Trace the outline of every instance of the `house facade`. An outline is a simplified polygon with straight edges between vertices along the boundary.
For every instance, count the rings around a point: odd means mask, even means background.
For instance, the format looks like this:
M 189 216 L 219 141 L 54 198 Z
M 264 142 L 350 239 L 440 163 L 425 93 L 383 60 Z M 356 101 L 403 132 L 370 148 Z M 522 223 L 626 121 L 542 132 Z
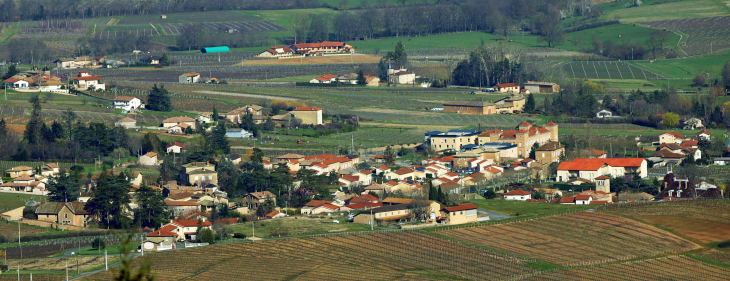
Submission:
M 180 117 L 175 117 L 164 119 L 162 122 L 164 128 L 169 128 L 176 125 L 185 124 L 189 126 L 193 129 L 195 129 L 195 123 L 196 123 L 195 119 L 188 117 L 182 116 Z
M 200 74 L 196 72 L 191 72 L 187 73 L 183 73 L 183 74 L 179 76 L 179 81 L 177 81 L 181 84 L 190 84 L 202 82 L 202 80 Z
M 101 83 L 102 78 L 95 76 L 89 71 L 81 70 L 76 78 L 74 76 L 74 85 L 77 90 L 87 90 L 91 89 L 98 90 L 105 90 L 105 84 Z
M 86 203 L 78 202 L 47 202 L 37 207 L 35 212 L 38 217 L 38 220 L 67 225 L 71 225 L 81 227 L 86 227 L 90 218 L 90 213 L 85 210 Z
M 127 96 L 118 96 L 113 100 L 113 105 L 115 109 L 120 109 L 128 111 L 134 111 L 142 107 L 142 103 L 140 99 L 135 97 Z
M 297 118 L 302 120 L 302 124 L 313 125 L 320 125 L 323 123 L 322 110 L 321 108 L 313 107 L 300 107 L 290 112 L 293 116 Z
M 445 218 L 445 223 L 450 225 L 454 225 L 477 222 L 478 216 L 477 210 L 477 206 L 468 202 L 467 204 L 464 204 L 452 207 L 448 207 L 441 210 L 442 218 Z
M 574 179 L 581 178 L 592 182 L 597 178 L 604 175 L 612 177 L 622 177 L 626 175 L 630 175 L 636 173 L 639 177 L 644 178 L 648 177 L 647 166 L 647 161 L 642 158 L 597 158 L 593 159 L 577 158 L 572 161 L 563 161 L 558 168 L 557 177 L 557 182 L 567 182 Z
M 551 141 L 541 146 L 536 150 L 535 157 L 537 161 L 544 164 L 548 164 L 556 162 L 560 162 L 560 158 L 565 154 L 565 146 L 560 143 L 555 141 L 555 142 Z

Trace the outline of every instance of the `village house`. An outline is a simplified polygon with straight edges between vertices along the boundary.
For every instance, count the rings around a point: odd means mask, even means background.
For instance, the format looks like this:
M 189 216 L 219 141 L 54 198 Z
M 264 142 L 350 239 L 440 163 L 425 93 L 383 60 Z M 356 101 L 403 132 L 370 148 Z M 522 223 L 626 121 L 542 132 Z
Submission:
M 18 78 L 14 77 L 10 77 L 10 78 L 4 80 L 5 83 L 7 88 L 18 89 L 28 89 L 30 82 L 25 79 Z
M 520 85 L 516 83 L 503 83 L 501 84 L 497 84 L 495 88 L 498 92 L 503 93 L 518 93 L 520 90 Z
M 175 141 L 166 146 L 166 152 L 169 153 L 181 153 L 184 148 L 185 148 L 185 144 L 178 142 Z
M 128 128 L 132 128 L 136 127 L 136 120 L 128 117 L 125 117 L 115 122 L 115 126 L 118 127 Z
M 153 232 L 147 235 L 145 239 L 140 246 L 145 252 L 159 251 L 170 250 L 175 249 L 176 245 L 175 242 L 178 236 L 177 234 L 169 231 L 173 229 L 172 227 L 168 227 L 168 228 L 164 230 L 160 229 Z
M 290 57 L 294 55 L 294 51 L 292 50 L 290 46 L 275 46 L 271 48 L 256 55 L 256 57 L 263 58 L 273 58 L 286 57 Z
M 695 199 L 696 198 L 724 198 L 724 192 L 716 186 L 707 184 L 699 186 L 695 185 L 699 182 L 693 182 L 686 178 L 681 178 L 669 171 L 664 177 L 662 182 L 659 187 L 660 192 L 656 197 L 656 199 L 668 198 L 668 197 L 680 199 L 685 198 Z
M 439 203 L 432 200 L 428 200 L 416 201 L 416 199 L 394 198 L 399 200 L 388 200 L 390 197 L 383 200 L 383 206 L 381 207 L 371 209 L 373 212 L 362 212 L 353 218 L 354 223 L 370 225 L 375 221 L 375 223 L 390 222 L 405 222 L 417 219 L 428 220 L 434 221 L 440 214 L 441 206 Z M 415 208 L 417 212 L 422 213 L 424 217 L 415 218 L 413 214 Z M 385 203 L 386 199 L 390 202 L 405 202 L 403 203 Z
M 320 55 L 323 53 L 354 53 L 355 51 L 352 45 L 342 42 L 324 41 L 320 43 L 304 43 L 294 44 L 290 46 L 291 50 L 296 54 L 307 55 L 311 56 Z
M 66 225 L 71 225 L 81 227 L 86 227 L 90 218 L 91 214 L 86 211 L 85 208 L 86 203 L 78 202 L 47 202 L 37 207 L 35 211 L 39 221 L 44 221 Z
M 322 108 L 312 107 L 300 107 L 290 112 L 295 118 L 301 119 L 301 123 L 307 125 L 321 125 L 323 122 Z
M 60 175 L 63 172 L 68 172 L 64 169 L 61 169 L 58 165 L 57 163 L 47 163 L 47 164 L 41 167 L 40 171 L 42 176 L 45 177 L 52 177 Z
M 169 134 L 185 134 L 188 129 L 188 128 L 192 129 L 192 126 L 186 123 L 182 123 L 180 124 L 174 125 L 170 127 L 167 128 Z
M 666 132 L 660 135 L 659 136 L 659 145 L 663 144 L 672 143 L 681 144 L 684 140 L 685 139 L 683 135 L 679 133 L 673 132 Z
M 313 84 L 320 83 L 327 84 L 335 82 L 337 78 L 337 76 L 330 74 L 326 74 L 316 77 L 309 81 L 309 83 L 315 83 Z
M 398 66 L 394 68 L 390 62 L 389 63 L 387 71 L 388 82 L 391 84 L 414 84 L 416 79 L 416 75 L 413 71 L 409 71 L 403 66 Z
M 148 166 L 156 165 L 160 165 L 162 162 L 162 160 L 158 160 L 158 154 L 154 152 L 149 152 L 139 157 L 139 161 L 138 161 L 140 165 L 150 165 Z
M 187 201 L 165 200 L 165 204 L 167 205 L 168 209 L 173 216 L 178 216 L 182 215 L 187 214 L 194 211 L 201 211 L 201 204 L 197 202 Z
M 74 77 L 74 87 L 78 90 L 91 90 L 89 89 L 98 90 L 105 90 L 105 84 L 101 83 L 102 78 L 92 75 L 92 72 L 84 70 L 78 72 L 79 73 L 77 77 Z
M 268 191 L 262 191 L 258 192 L 254 192 L 250 193 L 246 196 L 247 201 L 249 202 L 248 205 L 249 209 L 253 209 L 252 210 L 256 209 L 262 204 L 268 200 L 272 200 L 271 201 L 275 206 L 276 204 L 276 195 L 275 195 Z
M 158 229 L 163 232 L 170 233 L 174 233 L 177 235 L 176 240 L 180 241 L 183 240 L 197 240 L 196 234 L 198 231 L 199 224 L 198 220 L 172 220 Z M 200 222 L 200 227 L 207 229 L 212 229 L 212 223 L 208 221 Z
M 546 164 L 548 164 L 556 162 L 560 162 L 560 158 L 565 154 L 565 146 L 560 143 L 556 141 L 555 142 L 551 141 L 539 147 L 536 151 L 535 156 L 537 161 Z
M 207 183 L 218 184 L 217 176 L 217 172 L 215 170 L 215 166 L 207 162 L 193 162 L 186 164 L 182 165 L 182 168 L 180 172 L 182 182 L 192 185 L 202 186 L 203 182 Z
M 503 194 L 505 199 L 506 200 L 525 201 L 531 199 L 531 192 L 527 191 L 524 191 L 520 189 L 516 189 L 514 190 L 513 190 Z
M 31 176 L 22 176 L 14 178 L 12 182 L 8 182 L 0 184 L 0 192 L 22 192 L 43 195 L 49 194 L 45 187 L 45 183 Z
M 29 177 L 33 175 L 33 168 L 26 166 L 17 166 L 7 170 L 6 171 L 10 177 L 14 179 L 20 177 Z
M 639 177 L 644 178 L 648 177 L 647 166 L 647 161 L 642 158 L 599 158 L 593 159 L 577 158 L 572 161 L 564 161 L 559 165 L 557 173 L 557 182 L 568 182 L 571 180 L 579 178 L 587 180 L 592 183 L 596 178 L 603 175 L 607 175 L 613 177 L 622 177 L 626 175 L 638 174 Z
M 266 215 L 267 220 L 268 219 L 271 219 L 287 217 L 288 215 L 285 213 L 277 211 L 274 211 Z
M 174 126 L 177 125 L 185 124 L 189 126 L 193 129 L 195 129 L 195 119 L 188 117 L 183 116 L 179 117 L 173 117 L 165 119 L 161 122 L 164 128 L 169 128 Z
M 72 69 L 86 67 L 91 67 L 99 65 L 104 63 L 105 59 L 102 57 L 81 56 L 76 58 L 64 58 L 53 61 L 57 68 L 62 69 Z
M 135 97 L 127 96 L 118 96 L 114 99 L 113 103 L 113 107 L 116 109 L 121 109 L 129 112 L 137 110 L 141 108 L 142 108 L 142 103 L 140 99 Z
M 711 133 L 709 130 L 705 129 L 704 129 L 699 132 L 695 134 L 697 140 L 702 140 L 702 139 L 706 140 L 710 140 L 711 138 Z
M 454 225 L 477 222 L 478 216 L 477 210 L 477 206 L 468 202 L 467 204 L 464 204 L 452 207 L 447 207 L 442 209 L 441 213 L 442 220 L 445 224 Z
M 402 168 L 385 174 L 385 179 L 389 180 L 402 181 L 400 180 L 413 179 L 414 177 L 414 170 L 407 168 Z
M 190 84 L 203 82 L 202 81 L 200 74 L 196 72 L 190 72 L 188 73 L 183 73 L 183 74 L 179 76 L 178 82 L 181 84 Z

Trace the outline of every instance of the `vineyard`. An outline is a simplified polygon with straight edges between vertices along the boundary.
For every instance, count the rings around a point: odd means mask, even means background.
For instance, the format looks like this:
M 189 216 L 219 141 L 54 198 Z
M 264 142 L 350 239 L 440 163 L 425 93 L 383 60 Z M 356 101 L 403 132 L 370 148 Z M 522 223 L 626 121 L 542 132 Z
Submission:
M 674 216 L 694 218 L 724 223 L 730 223 L 730 200 L 720 199 L 716 200 L 685 200 L 647 203 L 637 203 L 609 205 L 599 207 L 600 209 L 624 215 L 637 216 Z
M 346 141 L 352 139 L 353 139 L 357 142 L 371 142 L 386 145 L 413 143 L 419 143 L 423 141 L 423 137 L 425 132 L 412 129 L 377 128 L 371 129 L 362 129 L 352 132 L 334 135 L 329 138 L 333 139 Z
M 22 254 L 22 259 L 37 258 L 44 258 L 72 249 L 91 245 L 92 241 L 97 238 L 100 238 L 105 241 L 107 245 L 119 244 L 119 240 L 117 236 L 113 235 L 107 235 L 105 236 L 89 236 L 49 240 L 27 244 L 23 244 L 21 247 L 15 246 L 3 248 L 5 249 L 8 259 L 20 259 Z M 135 235 L 135 241 L 137 241 L 144 237 L 144 234 Z
M 710 249 L 712 250 L 705 251 L 694 255 L 699 257 L 726 264 L 730 265 L 730 252 L 722 250 Z
M 331 235 L 302 239 L 298 238 L 270 241 L 213 246 L 204 248 L 149 254 L 153 272 L 161 280 L 179 280 L 187 278 L 199 280 L 341 280 L 331 274 L 341 276 L 345 280 L 390 280 L 394 279 L 415 280 L 454 280 L 453 276 L 473 280 L 483 280 L 506 279 L 534 273 L 538 271 L 523 265 L 535 260 L 523 259 L 414 232 L 384 232 L 380 233 Z M 436 272 L 439 277 L 403 272 L 424 270 Z M 108 271 L 87 277 L 87 280 L 107 279 Z M 139 265 L 140 259 L 134 262 Z
M 570 214 L 519 222 L 478 227 L 462 228 L 435 232 L 449 237 L 485 246 L 541 259 L 566 266 L 577 265 L 594 264 L 674 253 L 695 249 L 698 245 L 656 228 L 627 219 L 611 215 L 593 212 L 580 212 Z
M 730 269 L 704 263 L 686 256 L 673 256 L 654 259 L 599 266 L 568 269 L 549 272 L 535 275 L 527 280 L 727 280 L 727 277 L 730 273 Z
M 579 61 L 575 62 L 570 62 L 560 65 L 558 68 L 563 77 L 575 78 L 598 79 L 663 79 L 663 77 L 657 74 L 625 62 L 605 61 Z
M 722 16 L 718 17 L 682 19 L 647 22 L 641 24 L 653 28 L 673 30 L 677 30 L 681 32 L 683 37 L 680 41 L 680 45 L 686 54 L 690 56 L 705 54 L 730 47 L 730 16 Z
M 265 20 L 260 21 L 238 22 L 232 22 L 218 23 L 214 22 L 196 23 L 196 25 L 201 29 L 209 32 L 224 33 L 230 30 L 234 30 L 240 32 L 258 32 L 279 31 L 286 30 L 285 28 Z M 162 29 L 162 35 L 180 35 L 181 31 L 189 24 L 179 23 L 160 23 L 159 25 Z
M 508 127 L 514 127 L 525 121 L 534 121 L 525 117 L 506 115 L 478 115 L 456 114 L 438 114 L 440 115 L 421 117 L 412 117 L 394 120 L 395 123 L 411 124 L 418 125 L 430 125 L 435 124 L 447 126 L 472 126 L 480 124 L 488 128 L 492 128 L 497 127 L 501 128 Z
M 16 268 L 20 265 L 21 270 L 65 271 L 67 262 L 69 271 L 74 272 L 77 270 L 77 259 L 75 258 L 56 258 L 34 259 L 12 260 L 7 262 L 10 268 Z M 97 256 L 93 257 L 80 257 L 78 261 L 78 268 L 82 271 L 90 269 L 104 264 L 105 256 Z M 114 258 L 113 256 L 109 258 L 111 264 Z

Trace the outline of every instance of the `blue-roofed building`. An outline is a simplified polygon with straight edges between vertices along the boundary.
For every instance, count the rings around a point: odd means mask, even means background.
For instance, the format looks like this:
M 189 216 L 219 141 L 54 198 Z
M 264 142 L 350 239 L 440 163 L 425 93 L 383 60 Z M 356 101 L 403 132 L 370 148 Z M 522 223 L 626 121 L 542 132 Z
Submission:
M 430 139 L 431 136 L 436 135 L 443 134 L 443 132 L 439 131 L 432 131 L 425 133 L 424 142 L 428 143 Z

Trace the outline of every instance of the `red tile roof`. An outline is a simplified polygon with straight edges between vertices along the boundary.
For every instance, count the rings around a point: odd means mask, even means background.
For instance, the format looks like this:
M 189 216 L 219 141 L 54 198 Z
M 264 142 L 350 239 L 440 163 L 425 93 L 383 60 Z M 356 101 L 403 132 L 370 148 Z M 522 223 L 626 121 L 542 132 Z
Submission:
M 609 179 L 611 178 L 605 175 L 603 175 L 595 178 L 597 180 L 602 180 Z
M 407 174 L 409 173 L 413 173 L 414 171 L 414 170 L 407 168 L 403 168 L 396 170 L 395 173 L 401 175 Z
M 311 201 L 305 204 L 305 206 L 316 207 L 323 205 L 324 204 L 331 203 L 334 201 L 316 200 L 311 200 Z
M 575 196 L 576 201 L 577 200 L 587 200 L 591 199 L 591 195 L 579 195 L 581 194 Z
M 77 77 L 73 78 L 76 80 L 93 81 L 98 80 L 102 80 L 102 78 L 94 76 L 86 76 L 84 77 Z
M 342 175 L 339 177 L 347 181 L 352 182 L 359 181 L 359 176 L 346 175 Z
M 528 122 L 526 121 L 522 123 L 518 126 L 530 126 L 533 125 Z
M 179 225 L 183 227 L 197 227 L 198 225 L 198 220 L 174 220 L 173 223 Z M 207 221 L 203 222 L 201 222 L 201 226 L 211 226 L 212 224 L 211 222 Z
M 709 130 L 705 129 L 704 129 L 699 132 L 695 134 L 698 135 L 705 133 L 704 134 L 710 135 L 712 133 Z
M 166 226 L 161 228 L 147 235 L 147 237 L 174 237 L 179 236 L 171 231 L 177 228 L 173 225 L 168 225 Z
M 557 124 L 553 122 L 550 122 L 545 125 L 547 126 L 556 126 Z
M 571 196 L 569 197 L 561 197 L 559 201 L 559 203 L 575 203 L 576 198 L 575 196 Z
M 278 211 L 274 211 L 266 215 L 266 217 L 271 218 L 279 214 L 280 212 Z
M 200 206 L 200 204 L 195 202 L 187 201 L 175 201 L 169 200 L 164 202 L 169 206 Z
M 519 196 L 532 194 L 530 192 L 521 190 L 522 189 L 518 189 L 511 191 L 503 194 L 506 195 L 517 195 Z
M 564 161 L 559 165 L 558 170 L 589 170 L 593 171 L 597 170 L 605 164 L 609 165 L 613 167 L 640 167 L 645 160 L 641 158 L 615 158 L 593 159 L 575 158 L 572 162 L 568 161 Z
M 177 143 L 176 141 L 171 143 L 166 147 L 169 148 L 175 146 L 180 146 L 178 147 L 184 148 L 185 146 L 185 144 L 178 142 Z
M 519 87 L 519 84 L 513 83 L 504 83 L 500 84 L 495 85 L 500 88 L 511 87 Z
M 449 212 L 453 212 L 467 210 L 475 209 L 479 208 L 475 205 L 471 203 L 466 203 L 468 204 L 464 204 L 453 207 L 449 207 L 445 208 L 444 209 Z
M 677 138 L 683 138 L 685 137 L 681 134 L 676 132 L 666 132 L 661 135 L 667 134 L 671 135 Z
M 332 210 L 336 210 L 340 208 L 338 206 L 327 203 L 325 204 L 324 204 L 316 208 L 322 207 Z
M 600 204 L 608 204 L 608 201 L 603 200 L 599 201 L 598 200 L 594 200 L 589 203 L 589 204 L 593 205 Z

